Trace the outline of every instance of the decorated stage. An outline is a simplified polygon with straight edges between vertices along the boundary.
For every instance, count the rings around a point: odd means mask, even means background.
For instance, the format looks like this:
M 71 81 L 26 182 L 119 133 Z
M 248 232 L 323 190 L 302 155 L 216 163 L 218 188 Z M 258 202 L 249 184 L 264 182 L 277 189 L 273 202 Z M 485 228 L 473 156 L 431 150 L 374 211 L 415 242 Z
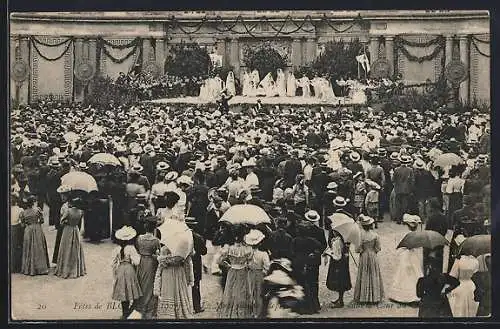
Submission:
M 353 99 L 345 97 L 338 97 L 334 100 L 323 100 L 313 97 L 309 97 L 307 98 L 299 96 L 293 97 L 259 97 L 239 96 L 235 96 L 228 101 L 229 105 L 257 104 L 257 101 L 260 100 L 262 104 L 277 105 L 323 105 L 328 106 L 351 105 L 363 105 L 363 103 L 355 102 Z M 159 99 L 147 101 L 147 102 L 161 104 L 204 104 L 215 103 L 215 100 L 208 100 L 197 97 L 187 96 L 189 97 L 167 98 Z

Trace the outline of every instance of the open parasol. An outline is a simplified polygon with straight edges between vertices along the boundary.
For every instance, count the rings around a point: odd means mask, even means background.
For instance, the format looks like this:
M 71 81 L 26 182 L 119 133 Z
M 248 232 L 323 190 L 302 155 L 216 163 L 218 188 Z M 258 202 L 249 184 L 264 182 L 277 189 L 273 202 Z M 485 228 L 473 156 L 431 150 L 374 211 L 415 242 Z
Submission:
M 422 231 L 416 231 L 410 232 L 402 239 L 397 248 L 401 248 L 405 247 L 409 249 L 417 248 L 421 247 L 426 248 L 433 249 L 439 246 L 443 246 L 448 244 L 448 241 L 439 233 L 435 231 L 429 230 L 424 230 Z
M 255 205 L 249 204 L 243 204 L 241 205 L 234 205 L 229 208 L 222 216 L 219 221 L 224 221 L 228 222 L 232 224 L 249 224 L 256 225 L 262 223 L 271 223 L 271 220 L 268 214 L 261 208 Z
M 487 234 L 483 234 L 481 235 L 475 235 L 467 238 L 460 244 L 459 249 L 459 255 L 466 255 L 479 256 L 484 254 L 491 253 L 491 235 Z
M 434 168 L 439 167 L 443 169 L 456 165 L 463 164 L 464 160 L 458 155 L 454 153 L 445 153 L 436 157 L 434 161 L 433 166 Z
M 341 213 L 335 213 L 328 218 L 332 221 L 331 228 L 336 231 L 342 236 L 344 241 L 352 243 L 356 246 L 360 246 L 361 236 L 361 232 L 359 224 L 355 222 L 353 218 L 345 214 Z
M 91 157 L 89 160 L 90 163 L 97 163 L 105 165 L 121 166 L 121 163 L 118 158 L 111 154 L 105 153 L 98 153 Z
M 77 190 L 86 192 L 97 191 L 98 189 L 96 181 L 92 176 L 84 172 L 74 171 L 76 172 L 71 172 L 61 177 L 61 185 L 65 185 L 69 186 L 73 190 Z

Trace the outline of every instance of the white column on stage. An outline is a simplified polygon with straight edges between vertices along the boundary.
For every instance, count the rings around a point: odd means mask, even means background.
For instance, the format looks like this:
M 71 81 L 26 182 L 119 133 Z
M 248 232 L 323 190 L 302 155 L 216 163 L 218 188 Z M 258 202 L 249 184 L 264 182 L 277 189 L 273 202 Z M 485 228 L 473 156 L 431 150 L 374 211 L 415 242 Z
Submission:
M 394 36 L 385 36 L 385 40 L 386 58 L 389 64 L 389 76 L 393 75 L 395 71 L 394 62 Z
M 379 55 L 379 37 L 377 36 L 370 36 L 369 48 L 370 56 L 370 64 L 377 60 Z
M 464 35 L 459 37 L 460 57 L 461 61 L 465 64 L 466 70 L 466 72 L 470 72 L 469 69 L 470 66 L 469 61 L 469 44 L 467 36 Z M 460 99 L 465 103 L 469 100 L 469 76 L 467 76 L 467 79 L 460 84 L 459 95 L 460 95 Z
M 231 57 L 230 65 L 234 67 L 234 72 L 238 77 L 240 64 L 239 61 L 239 41 L 237 37 L 233 37 L 232 39 L 231 37 L 230 48 L 230 59 Z
M 299 38 L 294 38 L 292 42 L 292 64 L 294 69 L 302 65 L 302 50 L 301 39 Z
M 450 63 L 452 61 L 453 57 L 453 36 L 449 35 L 446 35 L 445 57 L 446 65 Z

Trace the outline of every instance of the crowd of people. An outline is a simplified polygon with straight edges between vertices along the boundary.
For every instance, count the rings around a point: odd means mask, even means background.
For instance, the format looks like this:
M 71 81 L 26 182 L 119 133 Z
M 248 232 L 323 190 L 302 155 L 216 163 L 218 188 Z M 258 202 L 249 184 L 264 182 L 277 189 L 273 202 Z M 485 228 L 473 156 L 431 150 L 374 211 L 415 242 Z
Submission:
M 123 318 L 188 318 L 203 310 L 200 283 L 204 272 L 220 275 L 223 295 L 217 310 L 221 318 L 287 317 L 320 312 L 318 269 L 323 261 L 328 263 L 327 288 L 339 294 L 332 307 L 344 307 L 343 293 L 353 289 L 354 303 L 373 304 L 388 298 L 404 303 L 420 303 L 419 316 L 472 316 L 489 314 L 489 255 L 483 255 L 484 266 L 479 270 L 479 260 L 471 256 L 457 256 L 460 239 L 489 232 L 490 211 L 490 135 L 489 116 L 474 109 L 467 113 L 453 114 L 442 108 L 418 112 L 376 113 L 370 108 L 338 108 L 326 112 L 322 107 L 285 108 L 260 106 L 239 112 L 222 112 L 211 105 L 193 107 L 144 104 L 128 107 L 112 104 L 105 108 L 41 101 L 11 110 L 11 199 L 12 271 L 30 275 L 48 274 L 52 263 L 56 264 L 55 274 L 62 278 L 76 278 L 86 274 L 81 228 L 85 239 L 100 241 L 110 237 L 117 246 L 112 255 L 114 283 L 111 296 L 122 303 Z M 387 220 L 408 226 L 410 232 L 421 226 L 444 235 L 451 229 L 453 233 L 448 269 L 443 271 L 443 249 L 417 251 L 402 247 L 394 277 L 382 277 L 377 253 L 383 248 L 377 230 Z M 269 216 L 271 221 L 251 224 L 221 220 L 225 213 L 237 205 L 262 208 Z M 88 172 L 95 180 L 99 190 L 86 193 L 61 183 L 61 176 L 74 171 Z M 359 242 L 351 241 L 334 229 L 339 217 L 350 218 L 361 226 Z M 50 262 L 42 226 L 44 204 L 49 206 L 49 225 L 57 229 L 56 246 Z M 349 268 L 350 244 L 360 254 L 356 280 L 351 283 Z M 384 289 L 385 280 L 393 283 L 389 292 Z M 93 155 L 105 153 L 98 162 Z M 213 257 L 207 257 L 207 249 L 213 251 Z

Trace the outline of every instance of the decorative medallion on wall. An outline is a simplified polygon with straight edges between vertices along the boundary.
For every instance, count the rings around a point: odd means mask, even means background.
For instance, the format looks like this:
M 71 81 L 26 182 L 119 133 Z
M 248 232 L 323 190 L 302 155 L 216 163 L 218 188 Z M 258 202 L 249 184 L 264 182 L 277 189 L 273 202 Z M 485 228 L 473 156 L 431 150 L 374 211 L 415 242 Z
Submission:
M 465 64 L 460 61 L 456 60 L 455 60 L 453 61 L 452 61 L 446 66 L 445 71 L 445 75 L 448 80 L 455 86 L 458 86 L 462 81 L 466 80 L 467 76 L 467 72 Z
M 29 71 L 30 69 L 27 63 L 21 59 L 16 59 L 12 66 L 11 73 L 11 77 L 15 82 L 20 83 L 24 82 L 29 76 Z
M 95 73 L 95 67 L 87 60 L 82 60 L 75 65 L 75 77 L 82 82 L 86 82 L 90 81 L 93 77 Z
M 371 76 L 375 78 L 381 78 L 388 77 L 390 73 L 390 69 L 391 67 L 389 63 L 386 58 L 380 58 L 376 60 L 376 61 L 372 63 L 371 68 Z

